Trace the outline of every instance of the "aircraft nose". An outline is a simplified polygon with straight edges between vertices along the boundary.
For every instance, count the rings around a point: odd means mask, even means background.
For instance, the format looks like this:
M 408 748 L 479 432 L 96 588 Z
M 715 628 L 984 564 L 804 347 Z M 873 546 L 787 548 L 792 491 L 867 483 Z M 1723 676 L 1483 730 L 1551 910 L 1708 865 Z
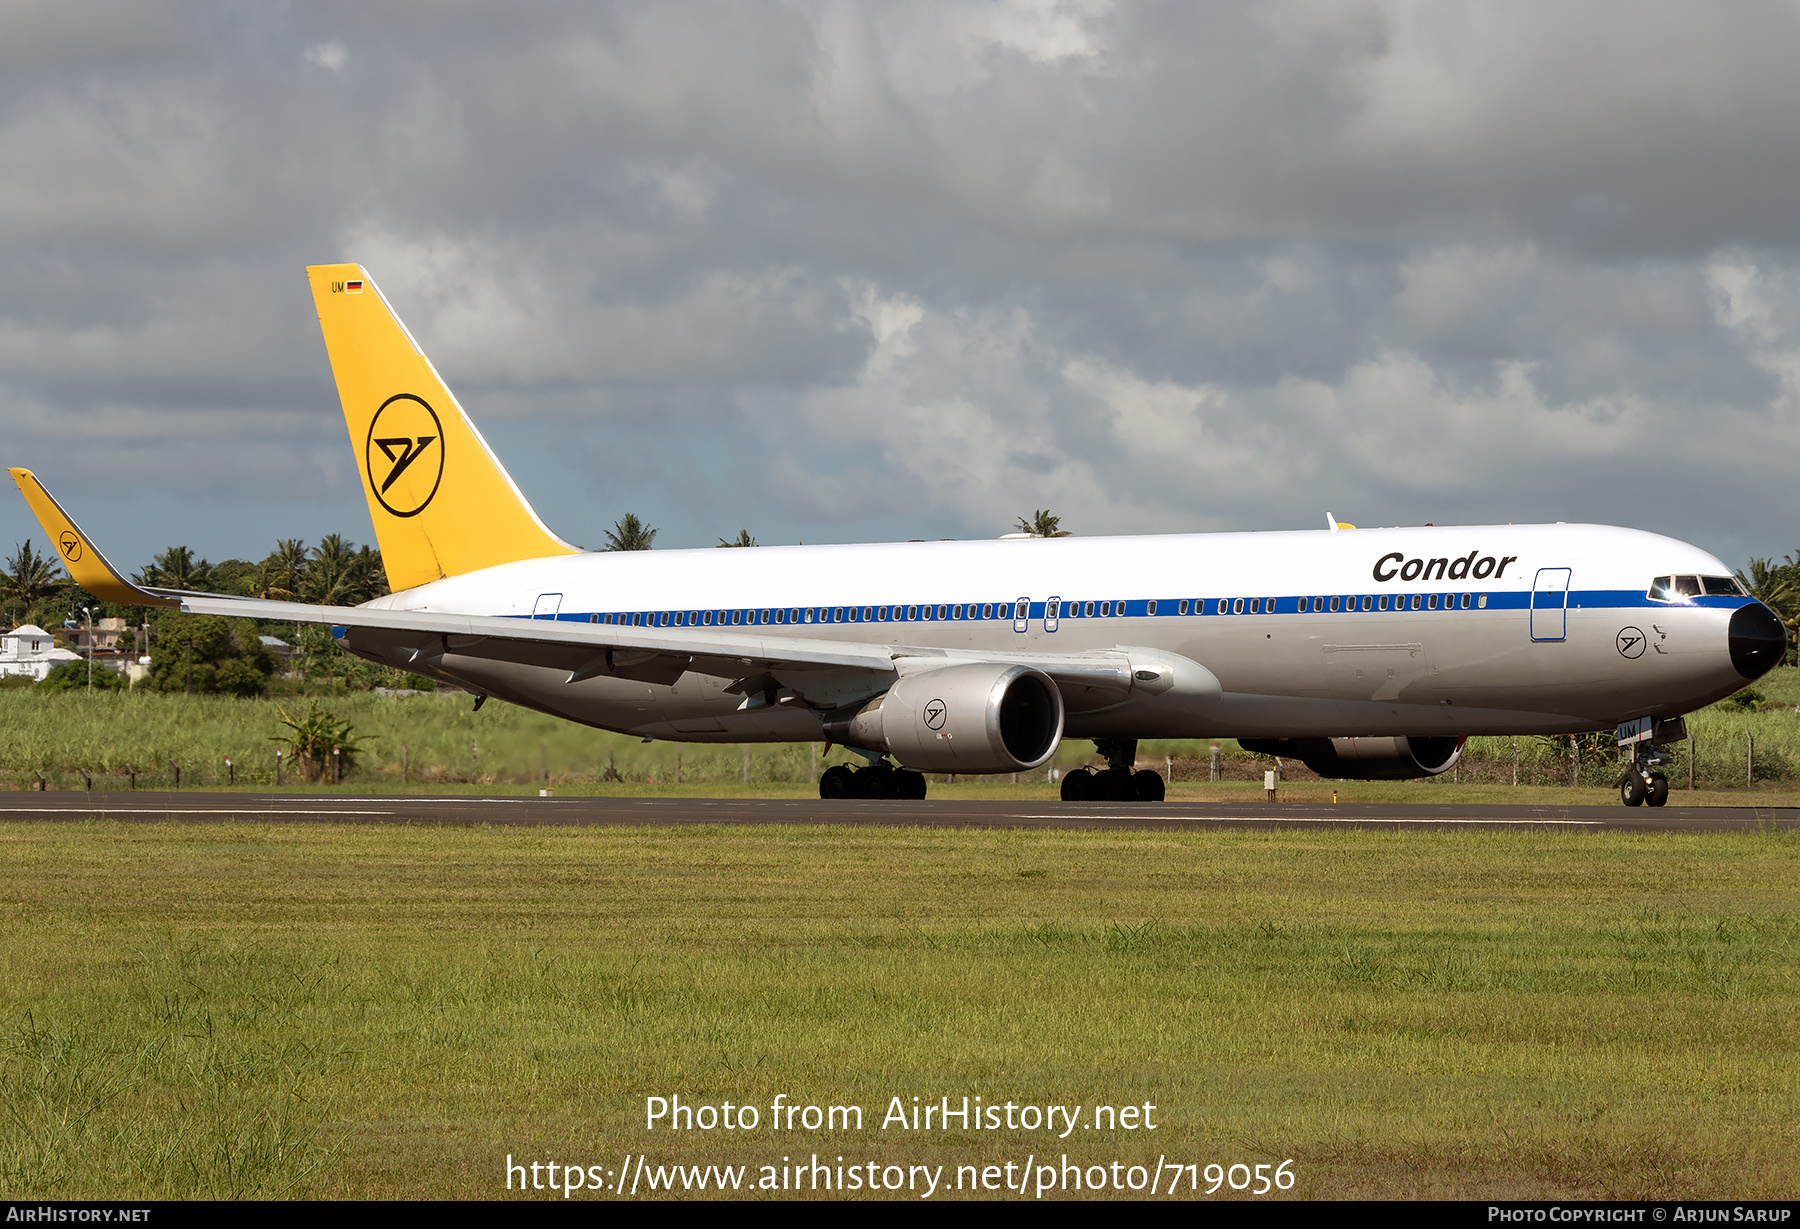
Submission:
M 1732 664 L 1745 679 L 1752 680 L 1760 677 L 1783 660 L 1787 641 L 1784 625 L 1767 606 L 1759 602 L 1740 607 L 1732 616 L 1728 630 L 1728 643 Z

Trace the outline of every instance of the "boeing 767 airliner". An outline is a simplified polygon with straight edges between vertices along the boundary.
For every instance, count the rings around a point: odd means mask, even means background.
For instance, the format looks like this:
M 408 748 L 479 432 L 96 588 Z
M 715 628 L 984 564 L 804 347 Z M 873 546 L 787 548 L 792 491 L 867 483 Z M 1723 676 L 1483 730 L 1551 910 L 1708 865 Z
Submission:
M 1005 773 L 1043 766 L 1063 738 L 1093 739 L 1109 769 L 1063 776 L 1065 800 L 1161 800 L 1161 777 L 1133 769 L 1138 739 L 1238 737 L 1250 749 L 1296 758 L 1330 778 L 1405 778 L 1443 773 L 1457 761 L 1466 735 L 1558 734 L 1614 727 L 1631 754 L 1621 793 L 1628 804 L 1665 802 L 1664 746 L 1681 736 L 1681 715 L 1735 692 L 1782 660 L 1787 641 L 1780 619 L 1741 590 L 1721 561 L 1691 545 L 1643 531 L 1590 525 L 1429 527 L 1282 532 L 591 553 L 572 547 L 544 526 L 365 270 L 350 264 L 310 267 L 310 282 L 392 594 L 357 607 L 328 607 L 143 588 L 124 579 L 27 469 L 11 471 L 75 579 L 100 599 L 216 615 L 329 624 L 340 646 L 365 658 L 596 727 L 662 739 L 704 742 L 831 741 L 860 753 L 866 767 L 829 769 L 819 782 L 823 797 L 925 797 L 925 772 Z

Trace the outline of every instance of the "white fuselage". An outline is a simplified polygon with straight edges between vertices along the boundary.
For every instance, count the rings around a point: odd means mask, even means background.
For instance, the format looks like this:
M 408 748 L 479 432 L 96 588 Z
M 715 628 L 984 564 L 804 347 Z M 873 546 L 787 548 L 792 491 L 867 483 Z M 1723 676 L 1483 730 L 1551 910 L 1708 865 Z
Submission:
M 1646 591 L 1658 575 L 1730 576 L 1722 562 L 1693 546 L 1646 532 L 1584 524 L 1414 528 L 592 553 L 518 562 L 438 581 L 369 603 L 381 609 L 664 626 L 747 627 L 771 636 L 1009 654 L 1122 650 L 1197 666 L 1217 683 L 1150 693 L 1064 689 L 1068 738 L 1279 737 L 1549 733 L 1605 727 L 1639 716 L 1678 716 L 1744 686 L 1727 646 L 1727 627 L 1744 596 L 1653 601 Z M 804 705 L 748 709 L 730 677 L 689 672 L 668 685 L 602 677 L 569 682 L 567 670 L 448 655 L 435 672 L 478 690 L 588 724 L 645 736 L 700 741 L 782 741 L 820 738 L 820 713 Z

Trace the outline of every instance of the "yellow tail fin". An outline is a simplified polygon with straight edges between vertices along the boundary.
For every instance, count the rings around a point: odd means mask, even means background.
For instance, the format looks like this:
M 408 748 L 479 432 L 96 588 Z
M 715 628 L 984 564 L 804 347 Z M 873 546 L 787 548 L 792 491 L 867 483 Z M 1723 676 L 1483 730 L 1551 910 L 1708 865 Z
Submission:
M 366 272 L 356 263 L 308 267 L 309 280 L 390 586 L 399 591 L 445 577 L 514 561 L 577 552 L 542 523 Z

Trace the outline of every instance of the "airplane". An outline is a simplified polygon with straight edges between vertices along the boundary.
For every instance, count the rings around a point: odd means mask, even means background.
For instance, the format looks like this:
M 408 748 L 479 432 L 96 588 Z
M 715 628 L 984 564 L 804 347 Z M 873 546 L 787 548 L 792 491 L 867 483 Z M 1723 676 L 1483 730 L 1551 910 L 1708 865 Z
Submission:
M 1107 767 L 1062 775 L 1064 801 L 1162 801 L 1163 778 L 1133 768 L 1139 739 L 1236 737 L 1252 753 L 1290 757 L 1333 779 L 1405 779 L 1449 772 L 1469 735 L 1561 734 L 1612 728 L 1629 755 L 1619 788 L 1627 805 L 1666 803 L 1668 746 L 1685 736 L 1682 715 L 1737 691 L 1785 658 L 1786 629 L 1714 556 L 1671 538 L 1625 528 L 1582 524 L 1356 528 L 1328 518 L 1325 530 L 616 552 L 584 552 L 554 534 L 539 518 L 368 273 L 357 263 L 308 267 L 309 280 L 391 592 L 357 607 L 332 607 L 142 587 L 125 580 L 28 469 L 10 471 L 76 581 L 101 600 L 206 614 L 330 625 L 336 644 L 363 658 L 566 719 L 650 739 L 725 743 L 827 741 L 856 753 L 862 767 L 832 766 L 818 781 L 822 798 L 924 798 L 927 772 L 993 774 L 1042 768 L 1064 738 L 1093 740 Z

